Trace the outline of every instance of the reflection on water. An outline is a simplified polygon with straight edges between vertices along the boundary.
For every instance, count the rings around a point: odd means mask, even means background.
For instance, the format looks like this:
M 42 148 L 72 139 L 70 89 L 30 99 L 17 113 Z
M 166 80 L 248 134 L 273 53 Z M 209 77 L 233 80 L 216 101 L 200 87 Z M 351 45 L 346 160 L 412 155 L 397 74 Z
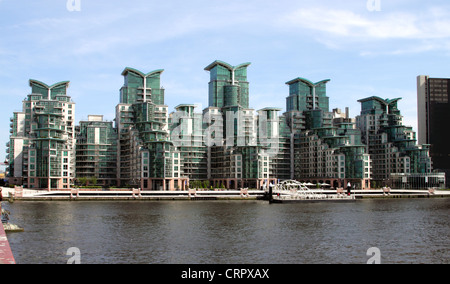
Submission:
M 369 258 L 366 254 L 370 247 L 380 248 L 382 263 L 449 263 L 449 199 L 388 199 L 384 200 L 363 200 L 353 203 L 314 203 L 273 205 L 260 201 L 205 201 L 187 202 L 183 201 L 159 202 L 20 202 L 5 204 L 11 212 L 11 221 L 25 228 L 25 232 L 7 235 L 17 263 L 66 263 L 70 256 L 65 255 L 70 247 L 78 247 L 81 252 L 81 263 L 106 263 L 239 264 L 291 264 L 314 263 L 366 263 Z

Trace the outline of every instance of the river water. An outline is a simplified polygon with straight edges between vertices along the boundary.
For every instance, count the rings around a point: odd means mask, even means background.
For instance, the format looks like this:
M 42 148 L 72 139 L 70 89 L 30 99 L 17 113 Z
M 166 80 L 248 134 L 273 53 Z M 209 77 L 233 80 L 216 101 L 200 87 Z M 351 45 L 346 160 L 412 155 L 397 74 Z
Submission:
M 76 255 L 83 264 L 143 263 L 154 264 L 255 264 L 366 263 L 373 255 L 367 255 L 368 250 L 373 247 L 379 250 L 377 256 L 382 263 L 450 263 L 450 199 L 384 199 L 362 200 L 352 203 L 269 204 L 262 201 L 208 201 L 108 202 L 18 202 L 3 205 L 11 212 L 11 222 L 25 228 L 24 232 L 7 234 L 17 264 L 65 264 L 73 255 L 66 255 L 70 247 L 78 248 L 80 253 Z

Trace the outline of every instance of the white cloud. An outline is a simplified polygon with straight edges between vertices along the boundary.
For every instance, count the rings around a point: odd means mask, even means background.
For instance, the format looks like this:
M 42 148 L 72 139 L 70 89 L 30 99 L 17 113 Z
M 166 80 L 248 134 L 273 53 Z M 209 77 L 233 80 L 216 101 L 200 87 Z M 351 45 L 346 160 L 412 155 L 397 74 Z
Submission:
M 308 30 L 313 32 L 313 37 L 319 42 L 330 48 L 341 48 L 351 46 L 364 47 L 360 44 L 379 43 L 393 41 L 414 41 L 414 46 L 408 49 L 398 48 L 389 51 L 390 54 L 397 55 L 405 53 L 416 53 L 440 49 L 448 49 L 450 40 L 450 24 L 449 11 L 444 8 L 431 8 L 421 12 L 410 11 L 406 12 L 391 11 L 393 12 L 358 13 L 348 10 L 313 7 L 298 9 L 287 14 L 279 20 L 278 24 L 286 28 L 304 32 Z M 370 51 L 361 51 L 362 56 L 378 53 Z

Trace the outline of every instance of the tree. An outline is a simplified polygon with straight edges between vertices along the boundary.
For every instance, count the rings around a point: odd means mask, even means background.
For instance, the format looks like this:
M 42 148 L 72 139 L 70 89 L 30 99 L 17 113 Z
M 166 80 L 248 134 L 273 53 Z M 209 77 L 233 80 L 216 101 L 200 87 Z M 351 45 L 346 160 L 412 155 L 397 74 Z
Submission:
M 78 178 L 78 180 L 82 186 L 85 186 L 87 183 L 87 178 L 85 177 L 80 177 L 82 178 Z
M 94 176 L 89 178 L 89 183 L 94 186 L 96 186 L 97 182 L 97 178 Z

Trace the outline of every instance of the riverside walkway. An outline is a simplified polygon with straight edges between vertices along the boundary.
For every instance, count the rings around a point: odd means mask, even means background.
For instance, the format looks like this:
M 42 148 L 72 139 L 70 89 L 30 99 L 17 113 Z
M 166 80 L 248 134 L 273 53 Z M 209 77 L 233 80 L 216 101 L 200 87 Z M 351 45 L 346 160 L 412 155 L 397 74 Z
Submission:
M 14 200 L 30 201 L 75 200 L 158 200 L 162 201 L 167 200 L 258 200 L 263 199 L 265 195 L 265 191 L 259 190 L 232 190 L 210 191 L 195 190 L 191 189 L 187 191 L 143 191 L 138 189 L 128 190 L 99 190 L 95 191 L 74 189 L 62 191 L 54 191 L 22 189 L 15 189 L 3 188 L 4 196 L 12 196 Z M 370 190 L 352 190 L 351 193 L 356 199 L 375 198 L 410 198 L 433 197 L 450 197 L 450 190 L 437 190 L 430 192 L 430 190 L 393 189 L 388 192 L 381 189 L 372 189 Z M 335 195 L 339 192 L 335 190 L 329 190 L 311 189 L 311 192 L 330 195 Z
M 0 264 L 15 264 L 15 260 L 13 255 L 7 238 L 4 228 L 2 223 L 0 226 Z M 0 211 L 1 209 L 1 204 L 0 206 Z

